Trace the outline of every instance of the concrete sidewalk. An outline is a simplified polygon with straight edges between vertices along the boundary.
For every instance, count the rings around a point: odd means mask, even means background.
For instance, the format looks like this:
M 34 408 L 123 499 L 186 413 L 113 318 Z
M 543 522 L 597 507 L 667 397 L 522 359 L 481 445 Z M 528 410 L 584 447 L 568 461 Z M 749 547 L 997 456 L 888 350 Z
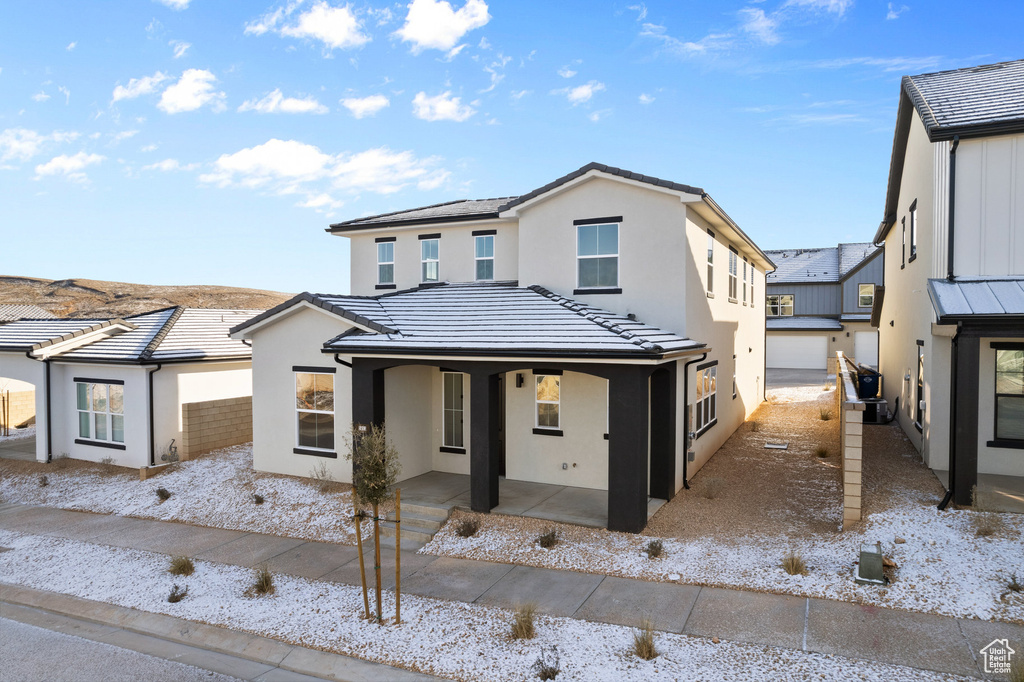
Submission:
M 547 614 L 636 627 L 645 617 L 663 631 L 863 659 L 973 677 L 984 677 L 979 650 L 995 639 L 1008 639 L 1011 648 L 1024 652 L 1024 626 L 954 618 L 819 599 L 667 583 L 657 583 L 592 574 L 416 554 L 410 551 L 402 554 L 403 592 L 438 598 L 505 607 L 533 601 Z M 360 583 L 355 547 L 163 522 L 18 505 L 4 505 L 0 507 L 0 528 L 145 550 L 243 566 L 267 563 L 271 571 L 352 585 Z M 394 583 L 394 551 L 382 556 L 386 587 Z

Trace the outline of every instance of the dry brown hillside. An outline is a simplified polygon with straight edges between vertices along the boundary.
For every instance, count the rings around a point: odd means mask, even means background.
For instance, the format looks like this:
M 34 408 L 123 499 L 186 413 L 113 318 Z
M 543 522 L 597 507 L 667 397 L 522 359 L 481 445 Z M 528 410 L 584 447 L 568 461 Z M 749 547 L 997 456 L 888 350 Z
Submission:
M 202 308 L 268 309 L 290 298 L 291 294 L 253 289 L 205 285 L 183 286 L 160 286 L 78 279 L 52 280 L 36 278 L 0 275 L 0 304 L 34 304 L 60 317 L 100 317 L 105 318 L 132 315 L 175 305 Z

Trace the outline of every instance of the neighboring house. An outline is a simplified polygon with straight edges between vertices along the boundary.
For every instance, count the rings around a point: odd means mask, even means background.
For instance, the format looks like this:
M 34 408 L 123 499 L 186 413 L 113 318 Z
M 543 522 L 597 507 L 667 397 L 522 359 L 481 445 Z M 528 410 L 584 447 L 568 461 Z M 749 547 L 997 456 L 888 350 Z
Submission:
M 42 462 L 63 455 L 97 462 L 111 457 L 118 465 L 140 467 L 161 463 L 161 457 L 174 447 L 181 449 L 190 436 L 194 441 L 191 454 L 197 454 L 202 443 L 218 442 L 235 433 L 251 396 L 251 348 L 226 336 L 229 329 L 262 311 L 195 309 L 175 307 L 120 319 L 86 319 L 24 320 L 0 326 L 0 376 L 32 384 L 36 395 L 37 459 Z M 183 405 L 219 401 L 211 407 L 224 414 L 235 412 L 232 419 L 219 419 L 216 424 L 183 424 Z
M 57 316 L 33 304 L 0 304 L 0 325 L 22 319 L 57 319 Z
M 17 428 L 29 425 L 35 420 L 35 404 L 34 387 L 30 384 L 12 379 L 0 378 L 0 427 Z M 0 325 L 27 318 L 32 319 L 56 319 L 55 315 L 33 304 L 0 304 Z
M 884 215 L 874 241 L 885 247 L 885 291 L 880 313 L 880 361 L 884 395 L 901 425 L 933 470 L 950 472 L 949 488 L 957 504 L 969 504 L 978 473 L 1024 476 L 1024 64 L 1024 60 L 903 78 Z
M 252 340 L 254 371 L 254 465 L 257 469 L 304 476 L 322 461 L 337 479 L 351 481 L 346 442 L 349 425 L 387 422 L 389 435 L 402 457 L 402 480 L 435 470 L 470 475 L 472 509 L 487 512 L 499 503 L 499 478 L 608 490 L 608 527 L 635 532 L 646 526 L 649 497 L 670 499 L 763 399 L 764 272 L 773 264 L 703 190 L 592 163 L 524 196 L 448 203 L 331 225 L 329 232 L 351 239 L 351 296 L 302 294 L 232 330 L 233 338 Z
M 767 276 L 766 297 L 766 367 L 774 368 L 827 369 L 829 360 L 839 351 L 865 365 L 877 366 L 878 334 L 869 322 L 876 288 L 883 280 L 883 250 L 869 243 L 850 243 L 826 248 L 773 250 L 765 251 L 776 265 L 776 270 Z

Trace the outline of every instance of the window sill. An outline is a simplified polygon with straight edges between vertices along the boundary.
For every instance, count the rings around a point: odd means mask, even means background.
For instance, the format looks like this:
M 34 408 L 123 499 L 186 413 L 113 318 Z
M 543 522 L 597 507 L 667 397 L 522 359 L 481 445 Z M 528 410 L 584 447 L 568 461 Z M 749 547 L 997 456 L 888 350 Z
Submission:
M 578 288 L 573 290 L 573 295 L 607 294 L 622 294 L 622 288 L 600 288 L 596 287 L 594 288 Z
M 533 434 L 538 435 L 551 436 L 562 437 L 563 433 L 561 429 L 539 428 L 533 428 Z
M 714 297 L 715 299 L 715 294 L 712 292 L 707 292 L 706 294 L 707 298 L 713 299 Z
M 734 298 L 729 298 L 728 301 L 733 304 L 738 303 L 738 299 Z
M 456 454 L 466 454 L 466 450 L 465 448 L 445 446 L 439 446 L 439 452 L 443 453 Z
M 295 447 L 293 449 L 293 453 L 298 454 L 315 456 L 333 459 L 337 459 L 338 456 L 336 452 L 329 451 Z
M 916 254 L 917 253 L 913 254 L 909 257 L 907 262 L 909 263 L 912 262 L 917 259 L 918 255 Z
M 73 441 L 77 444 L 111 449 L 126 450 L 126 446 L 123 444 L 109 442 L 81 439 L 76 439 Z
M 397 288 L 396 284 L 377 284 L 375 287 L 376 290 L 384 290 L 395 289 Z
M 1011 449 L 1019 449 L 1024 450 L 1024 440 L 993 440 L 986 443 L 987 447 Z
M 717 417 L 695 433 L 694 440 L 698 439 L 717 424 Z
M 913 424 L 915 428 L 919 433 L 923 433 L 923 427 L 920 423 L 914 422 L 914 424 Z

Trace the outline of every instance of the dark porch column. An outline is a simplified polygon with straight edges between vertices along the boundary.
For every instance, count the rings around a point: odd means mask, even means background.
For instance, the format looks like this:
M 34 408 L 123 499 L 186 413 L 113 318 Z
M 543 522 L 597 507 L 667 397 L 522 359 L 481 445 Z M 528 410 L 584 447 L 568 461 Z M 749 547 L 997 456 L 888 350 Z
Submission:
M 489 374 L 483 371 L 475 371 L 470 374 L 470 423 L 471 509 L 478 512 L 488 512 L 498 504 L 499 496 L 499 450 L 498 433 L 499 417 L 498 374 Z
M 676 408 L 676 363 L 672 362 L 659 369 L 651 375 L 650 386 L 650 429 L 650 497 L 671 500 L 675 493 L 675 472 Z
M 366 424 L 383 424 L 385 417 L 385 394 L 384 369 L 378 369 L 374 363 L 369 362 L 365 359 L 353 358 L 351 375 L 352 397 L 352 418 L 355 423 Z M 347 432 L 348 425 L 344 425 Z
M 609 373 L 609 425 L 608 528 L 615 531 L 636 532 L 642 531 L 647 522 L 648 486 L 648 369 L 624 366 Z
M 950 392 L 955 405 L 953 416 L 955 426 L 953 448 L 950 460 L 950 477 L 954 490 L 954 502 L 959 505 L 971 505 L 972 489 L 977 483 L 979 399 L 980 337 L 961 333 L 956 341 L 958 345 L 954 350 L 955 364 L 954 391 Z

